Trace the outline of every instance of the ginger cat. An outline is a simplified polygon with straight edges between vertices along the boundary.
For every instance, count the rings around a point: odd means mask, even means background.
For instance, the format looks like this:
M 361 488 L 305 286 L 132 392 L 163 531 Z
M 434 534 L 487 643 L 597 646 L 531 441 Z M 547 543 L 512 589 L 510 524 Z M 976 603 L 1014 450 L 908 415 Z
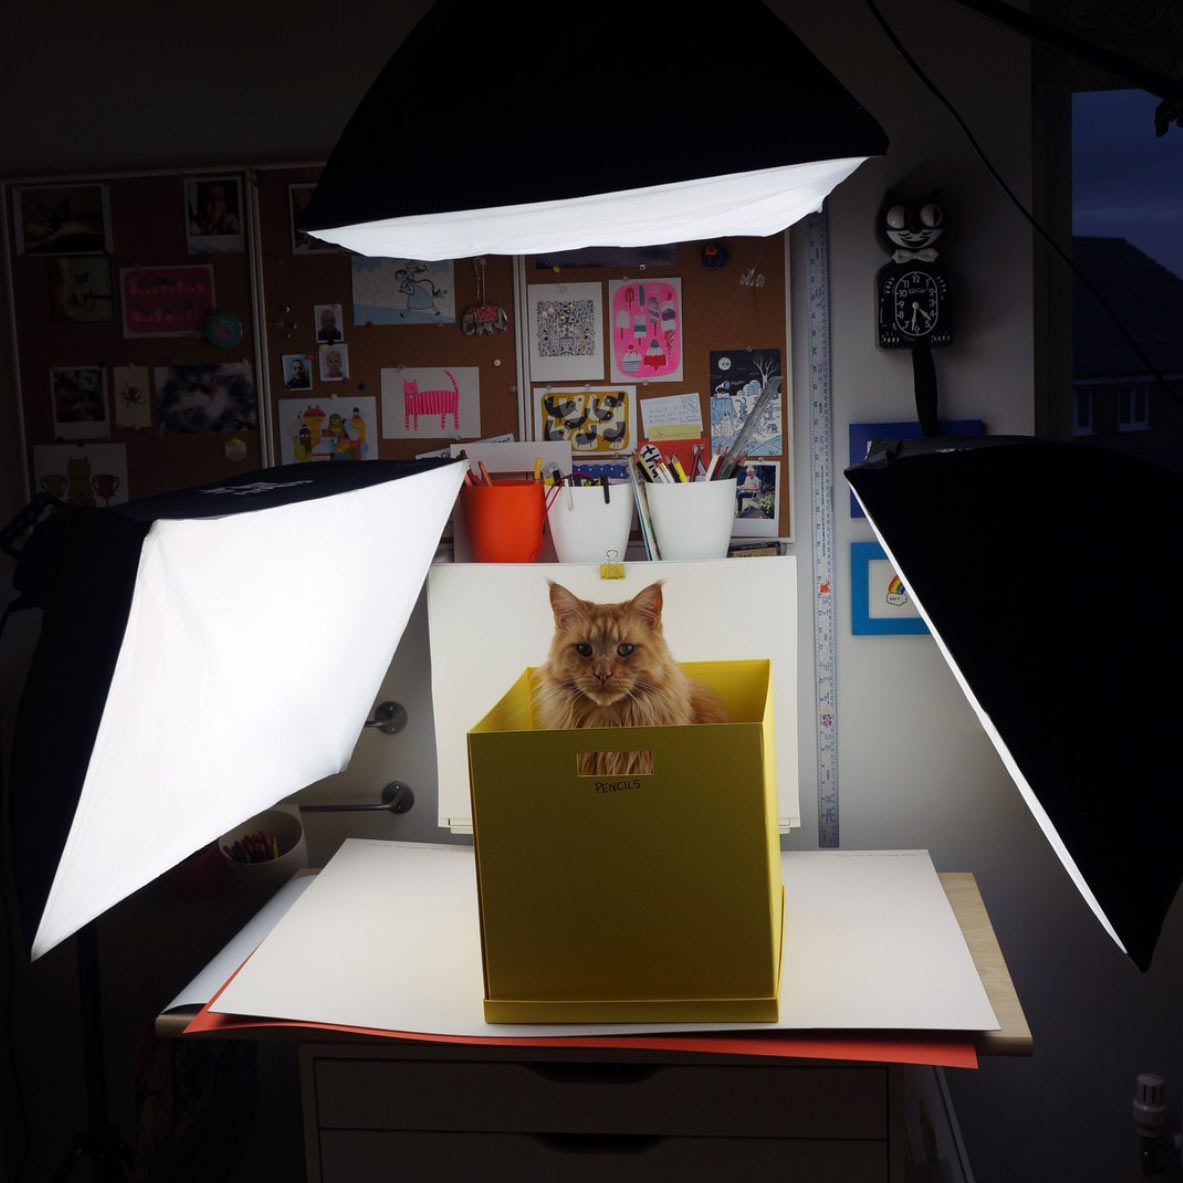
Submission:
M 548 580 L 555 628 L 547 660 L 537 671 L 535 692 L 538 726 L 545 729 L 667 725 L 728 722 L 726 711 L 713 690 L 688 678 L 674 660 L 661 630 L 662 584 L 655 581 L 627 602 L 604 604 L 582 600 L 557 583 Z M 650 752 L 600 752 L 581 755 L 579 772 L 586 774 L 653 772 Z

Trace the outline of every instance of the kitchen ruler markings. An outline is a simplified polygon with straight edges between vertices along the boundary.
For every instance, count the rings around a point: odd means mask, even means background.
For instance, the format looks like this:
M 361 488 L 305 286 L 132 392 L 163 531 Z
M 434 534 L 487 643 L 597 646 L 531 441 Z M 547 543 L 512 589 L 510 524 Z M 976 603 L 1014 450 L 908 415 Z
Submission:
M 824 209 L 806 217 L 808 354 L 810 417 L 811 521 L 812 544 L 817 770 L 818 845 L 821 849 L 839 847 L 838 736 L 835 634 L 836 612 L 835 598 L 833 401 L 830 361 L 830 328 L 827 221 Z

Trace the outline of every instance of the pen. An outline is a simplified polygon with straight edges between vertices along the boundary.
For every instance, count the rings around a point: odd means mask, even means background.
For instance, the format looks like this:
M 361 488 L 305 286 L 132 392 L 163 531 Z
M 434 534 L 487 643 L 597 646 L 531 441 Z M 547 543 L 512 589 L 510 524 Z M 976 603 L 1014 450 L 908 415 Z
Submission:
M 604 500 L 605 504 L 610 504 L 610 498 L 609 483 L 607 475 L 602 475 L 600 478 L 600 483 L 603 489 Z
M 534 480 L 538 481 L 542 479 L 542 463 L 541 458 L 536 456 L 534 460 Z
M 711 480 L 720 458 L 720 453 L 717 452 L 712 455 L 710 463 L 706 470 L 705 480 Z
M 673 455 L 670 461 L 670 465 L 676 478 L 679 483 L 689 483 L 689 479 L 677 455 Z
M 483 461 L 478 460 L 478 464 L 482 482 L 486 486 L 492 486 L 493 483 L 490 477 L 485 464 Z

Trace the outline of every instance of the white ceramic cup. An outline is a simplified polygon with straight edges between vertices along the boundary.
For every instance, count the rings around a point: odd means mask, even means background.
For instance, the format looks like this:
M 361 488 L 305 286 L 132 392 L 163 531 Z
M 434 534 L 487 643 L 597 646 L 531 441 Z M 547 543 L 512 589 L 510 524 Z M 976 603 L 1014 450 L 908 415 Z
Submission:
M 700 481 L 686 483 L 653 483 L 646 486 L 647 499 L 660 560 L 700 560 L 726 557 L 734 522 L 736 503 L 737 478 L 724 480 Z
M 270 889 L 277 888 L 296 871 L 307 866 L 307 852 L 303 825 L 297 812 L 275 807 L 249 818 L 221 836 L 218 841 L 219 848 L 234 874 L 241 880 L 250 884 L 266 885 Z M 243 843 L 244 837 L 259 833 L 275 837 L 278 856 L 254 862 L 239 861 L 226 851 L 234 849 L 236 842 Z
M 548 522 L 559 562 L 602 562 L 609 558 L 623 562 L 633 519 L 635 504 L 631 486 L 627 484 L 613 484 L 608 487 L 608 501 L 603 486 L 561 487 L 552 499 L 548 511 Z

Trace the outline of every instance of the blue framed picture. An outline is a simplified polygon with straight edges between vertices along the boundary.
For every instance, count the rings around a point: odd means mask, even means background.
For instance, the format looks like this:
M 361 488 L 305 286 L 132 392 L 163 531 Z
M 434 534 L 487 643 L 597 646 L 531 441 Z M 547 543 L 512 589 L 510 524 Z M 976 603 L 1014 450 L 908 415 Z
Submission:
M 852 635 L 913 635 L 929 633 L 928 628 L 879 542 L 856 541 L 851 544 Z
M 854 465 L 864 460 L 872 443 L 886 439 L 921 439 L 923 434 L 920 422 L 853 423 L 849 426 L 850 464 Z M 985 434 L 984 421 L 974 419 L 942 421 L 938 424 L 941 436 L 979 436 Z M 850 493 L 850 511 L 852 519 L 866 517 L 856 497 Z

